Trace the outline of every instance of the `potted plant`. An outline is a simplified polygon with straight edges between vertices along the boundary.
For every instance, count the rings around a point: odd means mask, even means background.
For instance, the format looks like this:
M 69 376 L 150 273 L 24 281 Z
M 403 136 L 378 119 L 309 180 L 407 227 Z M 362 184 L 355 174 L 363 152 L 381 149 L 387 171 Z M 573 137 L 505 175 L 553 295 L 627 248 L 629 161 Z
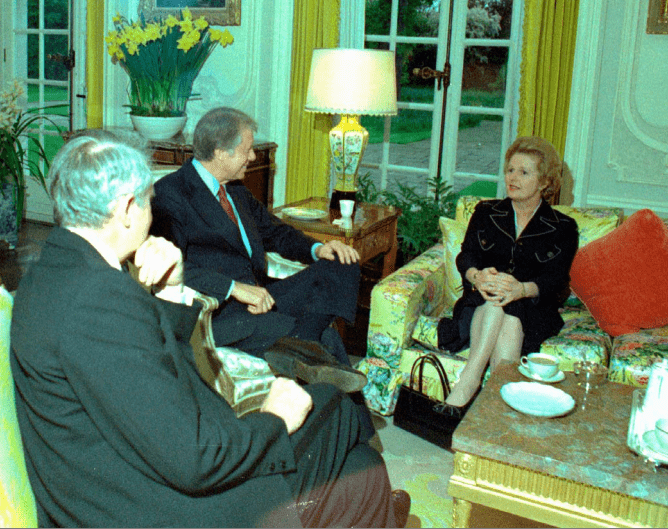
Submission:
M 451 191 L 451 187 L 433 177 L 427 181 L 431 195 L 425 196 L 418 194 L 414 187 L 396 182 L 397 191 L 378 191 L 368 173 L 360 178 L 357 196 L 358 201 L 370 203 L 380 203 L 394 207 L 401 211 L 397 224 L 397 236 L 399 248 L 397 267 L 401 266 L 428 249 L 441 240 L 441 234 L 438 223 L 441 216 L 453 218 L 456 206 L 457 195 Z
M 49 162 L 43 146 L 35 136 L 30 134 L 30 129 L 37 121 L 44 120 L 56 125 L 38 109 L 23 111 L 17 100 L 25 93 L 18 81 L 14 81 L 13 87 L 0 94 L 0 238 L 6 241 L 12 249 L 18 241 L 18 232 L 23 216 L 28 176 L 32 177 L 46 190 L 45 174 L 48 172 Z M 40 162 L 44 163 L 43 170 Z
M 192 95 L 193 84 L 204 63 L 219 43 L 224 48 L 235 40 L 227 28 L 223 31 L 211 28 L 204 17 L 193 20 L 190 10 L 185 8 L 178 17 L 171 15 L 164 19 L 146 20 L 143 15 L 139 21 L 130 23 L 118 13 L 113 19 L 115 29 L 109 32 L 105 39 L 113 62 L 120 65 L 130 78 L 129 97 L 130 116 L 136 129 L 150 139 L 159 140 L 167 139 L 179 132 L 186 123 L 185 109 L 187 101 Z M 164 123 L 152 132 L 141 130 L 143 118 L 168 118 L 174 128 Z

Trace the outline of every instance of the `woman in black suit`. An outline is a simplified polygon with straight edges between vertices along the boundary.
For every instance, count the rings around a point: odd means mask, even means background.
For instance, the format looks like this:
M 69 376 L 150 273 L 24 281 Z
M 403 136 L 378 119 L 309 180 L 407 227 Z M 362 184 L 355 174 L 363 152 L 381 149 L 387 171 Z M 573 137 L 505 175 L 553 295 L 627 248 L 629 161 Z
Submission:
M 558 333 L 564 323 L 558 310 L 568 295 L 570 267 L 578 247 L 578 227 L 573 219 L 553 209 L 547 201 L 559 190 L 563 176 L 570 171 L 549 141 L 534 137 L 519 137 L 506 152 L 504 169 L 507 199 L 480 201 L 472 215 L 461 250 L 456 262 L 463 279 L 463 295 L 455 306 L 452 320 L 446 319 L 439 321 L 439 347 L 454 353 L 470 344 L 470 355 L 458 382 L 446 400 L 447 408 L 454 423 L 464 415 L 480 386 L 482 377 L 489 363 L 493 371 L 501 361 L 519 362 L 520 356 L 539 350 L 542 341 Z

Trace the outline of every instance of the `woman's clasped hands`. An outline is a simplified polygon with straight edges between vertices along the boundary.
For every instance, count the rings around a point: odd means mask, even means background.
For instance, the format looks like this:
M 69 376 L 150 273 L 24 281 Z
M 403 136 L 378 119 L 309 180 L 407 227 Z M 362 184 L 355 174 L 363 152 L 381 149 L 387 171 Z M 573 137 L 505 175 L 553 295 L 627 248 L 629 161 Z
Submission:
M 496 305 L 502 307 L 513 301 L 523 298 L 526 294 L 523 284 L 510 274 L 497 271 L 494 267 L 490 267 L 475 273 L 473 283 L 476 289 L 478 289 L 483 299 Z

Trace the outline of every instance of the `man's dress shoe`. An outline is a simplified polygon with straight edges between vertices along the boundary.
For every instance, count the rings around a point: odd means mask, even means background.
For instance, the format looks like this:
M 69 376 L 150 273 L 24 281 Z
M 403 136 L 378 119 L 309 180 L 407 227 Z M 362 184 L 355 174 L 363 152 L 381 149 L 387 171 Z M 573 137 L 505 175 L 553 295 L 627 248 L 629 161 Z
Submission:
M 366 375 L 337 361 L 332 355 L 328 353 L 320 343 L 289 337 L 282 337 L 264 353 L 265 358 L 269 365 L 276 374 L 285 376 L 293 379 L 298 378 L 308 383 L 330 383 L 344 392 L 349 393 L 360 391 L 367 383 Z

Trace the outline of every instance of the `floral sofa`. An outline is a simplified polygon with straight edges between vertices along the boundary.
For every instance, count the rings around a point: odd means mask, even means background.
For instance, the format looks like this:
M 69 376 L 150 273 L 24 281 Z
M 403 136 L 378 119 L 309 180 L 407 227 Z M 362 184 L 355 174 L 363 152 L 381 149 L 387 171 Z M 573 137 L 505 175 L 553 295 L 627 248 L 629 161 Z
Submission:
M 480 197 L 463 197 L 458 201 L 455 219 L 440 219 L 443 240 L 377 284 L 372 292 L 366 357 L 356 366 L 369 377 L 363 392 L 370 408 L 385 416 L 393 413 L 401 384 L 408 382 L 413 361 L 426 352 L 436 352 L 452 384 L 456 384 L 468 356 L 468 349 L 453 356 L 438 351 L 436 328 L 439 318 L 450 314 L 461 288 L 461 279 L 454 262 L 464 236 L 468 221 Z M 571 370 L 574 362 L 585 359 L 609 366 L 609 380 L 642 387 L 646 385 L 652 363 L 659 357 L 668 357 L 668 327 L 646 330 L 613 338 L 602 330 L 587 309 L 572 293 L 561 312 L 566 323 L 559 335 L 544 342 L 540 350 L 559 357 L 562 370 Z M 580 230 L 580 247 L 609 233 L 623 222 L 623 210 L 615 208 L 580 208 L 557 206 L 559 210 L 575 218 Z M 424 384 L 427 392 L 438 399 L 443 397 L 435 372 L 426 367 Z

